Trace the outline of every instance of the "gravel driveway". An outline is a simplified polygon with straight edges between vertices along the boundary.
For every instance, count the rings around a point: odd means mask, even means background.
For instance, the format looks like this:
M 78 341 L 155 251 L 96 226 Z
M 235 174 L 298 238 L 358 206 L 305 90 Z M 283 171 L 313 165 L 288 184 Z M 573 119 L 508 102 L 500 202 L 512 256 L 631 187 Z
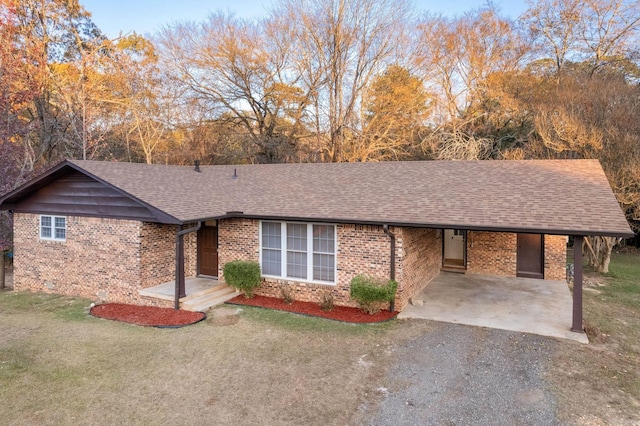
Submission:
M 556 343 L 554 339 L 535 335 L 492 329 L 437 322 L 433 322 L 433 332 L 427 332 L 394 348 L 392 356 L 395 361 L 377 391 L 382 397 L 379 405 L 365 410 L 366 414 L 359 424 L 368 425 L 548 425 L 559 424 L 555 412 L 555 401 L 544 380 L 544 374 L 550 363 L 550 356 Z

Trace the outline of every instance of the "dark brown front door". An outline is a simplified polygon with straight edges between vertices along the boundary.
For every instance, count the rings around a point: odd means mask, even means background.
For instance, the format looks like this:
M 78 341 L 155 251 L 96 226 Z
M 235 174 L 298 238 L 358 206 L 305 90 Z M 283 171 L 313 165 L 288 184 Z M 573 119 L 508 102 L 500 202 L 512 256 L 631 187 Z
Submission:
M 198 274 L 218 277 L 218 236 L 217 227 L 203 226 L 199 231 L 197 236 L 198 252 Z
M 517 276 L 521 277 L 536 278 L 542 279 L 544 275 L 543 242 L 543 235 L 537 234 L 517 234 Z

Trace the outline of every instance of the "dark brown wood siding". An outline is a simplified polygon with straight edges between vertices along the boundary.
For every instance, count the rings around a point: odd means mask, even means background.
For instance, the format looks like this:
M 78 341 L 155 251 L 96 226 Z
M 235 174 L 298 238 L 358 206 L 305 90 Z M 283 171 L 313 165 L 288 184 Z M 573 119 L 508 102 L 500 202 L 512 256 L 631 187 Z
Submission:
M 44 187 L 16 204 L 14 211 L 21 212 L 83 216 L 103 217 L 157 222 L 157 218 L 147 207 L 109 187 L 79 172 L 74 172 L 59 179 Z

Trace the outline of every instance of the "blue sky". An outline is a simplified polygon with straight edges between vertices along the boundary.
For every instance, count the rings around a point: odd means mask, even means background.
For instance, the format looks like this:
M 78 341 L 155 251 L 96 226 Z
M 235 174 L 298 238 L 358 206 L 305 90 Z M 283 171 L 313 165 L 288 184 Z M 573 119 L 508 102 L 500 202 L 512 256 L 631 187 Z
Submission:
M 124 33 L 135 31 L 143 35 L 155 32 L 160 27 L 175 21 L 186 20 L 202 21 L 209 13 L 219 10 L 235 12 L 239 16 L 247 18 L 254 18 L 264 16 L 272 4 L 270 0 L 128 0 L 80 0 L 81 4 L 91 13 L 94 23 L 109 37 L 116 37 L 120 31 Z M 486 0 L 415 0 L 418 10 L 447 15 L 459 15 L 471 9 L 477 8 L 486 4 Z M 494 2 L 502 11 L 505 15 L 515 18 L 526 9 L 526 0 L 495 0 Z

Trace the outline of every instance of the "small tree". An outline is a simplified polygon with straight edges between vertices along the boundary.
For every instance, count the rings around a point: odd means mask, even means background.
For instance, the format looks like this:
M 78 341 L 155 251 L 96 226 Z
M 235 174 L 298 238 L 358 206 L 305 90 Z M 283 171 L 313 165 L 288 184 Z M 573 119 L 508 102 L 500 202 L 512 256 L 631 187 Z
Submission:
M 261 284 L 260 273 L 260 267 L 257 262 L 236 260 L 225 264 L 223 270 L 225 280 L 227 284 L 244 294 L 246 298 L 252 298 L 254 294 L 254 290 Z

